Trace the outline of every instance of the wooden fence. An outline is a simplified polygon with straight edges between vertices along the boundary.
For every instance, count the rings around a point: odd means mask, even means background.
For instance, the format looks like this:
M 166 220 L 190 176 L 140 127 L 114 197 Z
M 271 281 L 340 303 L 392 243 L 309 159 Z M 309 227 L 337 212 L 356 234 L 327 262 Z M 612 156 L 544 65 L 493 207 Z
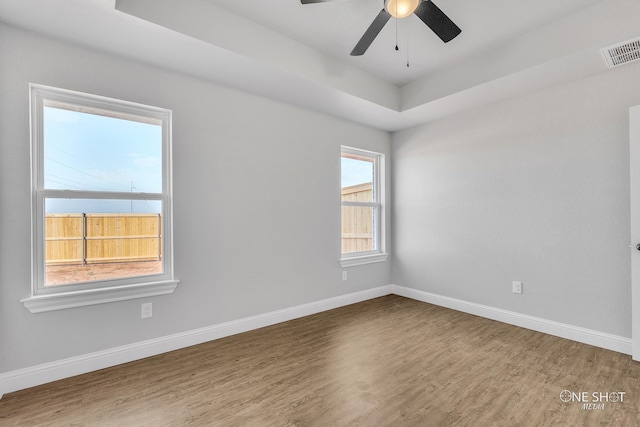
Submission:
M 369 251 L 373 249 L 373 215 L 372 208 L 368 207 L 342 206 L 342 253 L 348 253 L 365 251 Z M 342 201 L 369 202 L 372 200 L 372 183 L 366 183 L 342 188 L 341 195 Z
M 160 260 L 162 255 L 162 219 L 160 214 L 45 214 L 45 235 L 46 239 L 45 252 L 46 265 L 82 264 Z M 342 253 L 348 253 L 373 250 L 373 216 L 372 209 L 367 207 L 342 206 Z M 370 201 L 372 193 L 371 183 L 342 188 L 342 201 Z
M 162 255 L 162 219 L 160 214 L 45 214 L 45 259 L 47 265 L 74 264 L 82 264 L 160 260 Z

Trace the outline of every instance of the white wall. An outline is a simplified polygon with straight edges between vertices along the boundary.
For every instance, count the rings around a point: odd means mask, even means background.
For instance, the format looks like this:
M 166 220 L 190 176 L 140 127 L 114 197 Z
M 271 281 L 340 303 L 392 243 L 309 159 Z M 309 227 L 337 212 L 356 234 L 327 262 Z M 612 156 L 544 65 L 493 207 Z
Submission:
M 392 141 L 394 210 L 393 229 L 394 252 L 392 268 L 393 283 L 431 293 L 625 337 L 631 337 L 629 220 L 628 108 L 640 102 L 640 64 L 626 66 L 592 77 L 499 103 L 395 134 Z M 523 281 L 524 294 L 518 296 L 510 291 L 512 280 Z
M 0 373 L 76 356 L 389 284 L 390 280 L 389 262 L 351 268 L 348 281 L 342 283 L 339 264 L 340 148 L 341 143 L 390 154 L 390 134 L 216 85 L 49 39 L 0 25 L 0 302 Z M 28 82 L 66 88 L 173 109 L 175 272 L 181 283 L 173 295 L 36 314 L 29 313 L 19 301 L 30 294 L 30 218 Z M 150 301 L 154 303 L 153 318 L 140 320 L 140 303 Z

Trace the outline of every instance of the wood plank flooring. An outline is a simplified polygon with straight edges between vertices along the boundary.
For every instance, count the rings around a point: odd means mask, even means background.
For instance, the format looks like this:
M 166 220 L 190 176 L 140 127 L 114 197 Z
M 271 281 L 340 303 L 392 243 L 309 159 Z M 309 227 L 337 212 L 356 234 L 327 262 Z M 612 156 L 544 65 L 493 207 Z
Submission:
M 5 395 L 0 402 L 0 426 L 408 426 L 640 426 L 640 364 L 621 354 L 396 296 L 387 296 L 146 359 Z M 593 392 L 602 400 L 606 394 L 609 402 L 593 402 Z M 586 402 L 576 401 L 583 391 L 589 394 Z M 566 403 L 559 396 L 564 389 L 574 394 L 564 396 Z

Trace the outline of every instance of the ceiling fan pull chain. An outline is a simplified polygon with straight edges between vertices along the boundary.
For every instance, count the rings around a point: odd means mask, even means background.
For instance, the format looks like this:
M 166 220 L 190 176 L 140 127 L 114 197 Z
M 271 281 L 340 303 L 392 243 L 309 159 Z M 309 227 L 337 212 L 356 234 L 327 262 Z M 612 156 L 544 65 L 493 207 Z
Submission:
M 409 33 L 409 26 L 407 25 L 405 25 L 405 36 L 407 44 L 406 47 L 406 67 L 408 68 L 410 67 L 409 58 L 409 38 L 410 40 Z
M 397 51 L 399 50 L 398 43 L 398 19 L 395 19 L 395 33 L 396 39 L 395 50 Z M 397 12 L 397 2 L 396 4 L 396 14 Z

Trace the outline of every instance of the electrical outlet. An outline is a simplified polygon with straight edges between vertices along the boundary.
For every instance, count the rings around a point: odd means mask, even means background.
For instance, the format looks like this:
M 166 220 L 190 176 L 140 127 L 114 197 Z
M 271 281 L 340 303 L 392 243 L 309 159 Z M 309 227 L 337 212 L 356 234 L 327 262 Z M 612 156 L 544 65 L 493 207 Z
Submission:
M 522 294 L 522 282 L 518 281 L 512 281 L 512 292 L 518 294 Z
M 143 303 L 141 306 L 141 319 L 150 318 L 153 314 L 153 310 L 152 303 Z
M 346 271 L 342 271 L 342 281 L 347 281 L 348 279 L 348 272 Z

